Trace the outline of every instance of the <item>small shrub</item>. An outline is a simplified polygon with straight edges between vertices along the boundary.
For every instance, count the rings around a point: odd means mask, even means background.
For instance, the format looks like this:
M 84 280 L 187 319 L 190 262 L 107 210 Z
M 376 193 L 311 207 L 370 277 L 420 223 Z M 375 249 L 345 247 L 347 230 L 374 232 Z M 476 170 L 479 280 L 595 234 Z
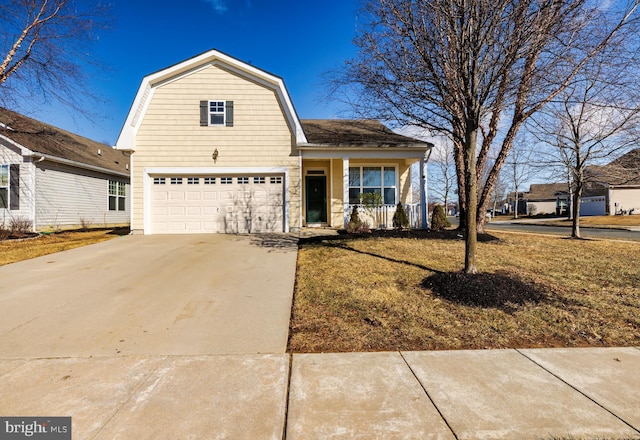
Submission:
M 352 210 L 348 224 L 346 226 L 346 231 L 349 233 L 355 233 L 359 234 L 366 233 L 370 232 L 370 227 L 368 223 L 360 219 L 357 206 L 354 206 Z
M 2 241 L 8 239 L 11 234 L 11 231 L 8 229 L 3 226 L 5 225 L 0 225 L 0 241 Z
M 87 231 L 90 228 L 93 223 L 93 221 L 84 217 L 81 216 L 80 218 L 81 228 L 83 231 Z
M 398 229 L 409 228 L 409 219 L 407 214 L 404 208 L 400 202 L 396 205 L 396 210 L 393 216 L 392 223 L 393 221 L 393 227 Z
M 431 225 L 431 229 L 435 231 L 442 231 L 446 228 L 451 226 L 451 225 L 446 216 L 443 207 L 440 205 L 436 205 L 433 211 L 432 216 Z
M 33 225 L 31 221 L 24 217 L 16 217 L 11 219 L 9 225 L 9 229 L 12 234 L 24 234 L 32 232 Z

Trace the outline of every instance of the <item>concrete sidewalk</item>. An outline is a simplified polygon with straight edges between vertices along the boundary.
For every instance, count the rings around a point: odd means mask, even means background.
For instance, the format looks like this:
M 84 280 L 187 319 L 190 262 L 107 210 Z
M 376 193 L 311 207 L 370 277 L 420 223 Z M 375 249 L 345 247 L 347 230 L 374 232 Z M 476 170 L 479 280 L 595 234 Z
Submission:
M 381 438 L 490 439 L 615 438 L 640 439 L 640 349 L 636 348 L 558 349 L 322 354 L 261 354 L 193 356 L 126 356 L 38 359 L 0 359 L 0 416 L 73 416 L 73 439 L 272 439 Z

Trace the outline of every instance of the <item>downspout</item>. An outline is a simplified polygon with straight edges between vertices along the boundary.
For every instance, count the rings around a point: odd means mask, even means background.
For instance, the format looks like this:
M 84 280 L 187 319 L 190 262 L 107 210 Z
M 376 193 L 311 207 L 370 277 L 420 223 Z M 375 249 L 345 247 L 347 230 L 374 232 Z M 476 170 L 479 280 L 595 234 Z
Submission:
M 37 232 L 37 219 L 36 212 L 37 214 L 36 203 L 37 199 L 36 194 L 37 167 L 36 164 L 46 160 L 44 155 L 37 156 L 33 154 L 31 163 L 31 183 L 29 191 L 31 192 L 31 204 L 30 215 L 32 219 L 32 231 Z M 37 160 L 32 159 L 38 156 Z

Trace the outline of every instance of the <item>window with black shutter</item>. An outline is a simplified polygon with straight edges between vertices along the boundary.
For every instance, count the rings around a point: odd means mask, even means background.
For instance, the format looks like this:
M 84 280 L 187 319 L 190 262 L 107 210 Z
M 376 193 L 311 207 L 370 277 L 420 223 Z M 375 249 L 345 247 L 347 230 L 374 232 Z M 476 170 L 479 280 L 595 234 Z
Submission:
M 223 126 L 232 127 L 234 123 L 234 108 L 233 101 L 213 100 L 202 100 L 200 103 L 200 126 Z

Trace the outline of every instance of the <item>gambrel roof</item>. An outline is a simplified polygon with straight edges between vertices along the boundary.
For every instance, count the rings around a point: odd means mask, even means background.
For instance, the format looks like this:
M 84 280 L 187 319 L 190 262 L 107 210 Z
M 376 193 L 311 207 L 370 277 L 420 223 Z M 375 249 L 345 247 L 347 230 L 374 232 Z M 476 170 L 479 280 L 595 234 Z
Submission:
M 297 144 L 303 144 L 307 142 L 299 120 L 282 78 L 248 64 L 217 50 L 213 49 L 146 76 L 143 79 L 116 143 L 116 148 L 126 150 L 135 150 L 135 136 L 147 107 L 155 90 L 159 86 L 210 66 L 219 66 L 240 76 L 273 90 L 277 97 Z

